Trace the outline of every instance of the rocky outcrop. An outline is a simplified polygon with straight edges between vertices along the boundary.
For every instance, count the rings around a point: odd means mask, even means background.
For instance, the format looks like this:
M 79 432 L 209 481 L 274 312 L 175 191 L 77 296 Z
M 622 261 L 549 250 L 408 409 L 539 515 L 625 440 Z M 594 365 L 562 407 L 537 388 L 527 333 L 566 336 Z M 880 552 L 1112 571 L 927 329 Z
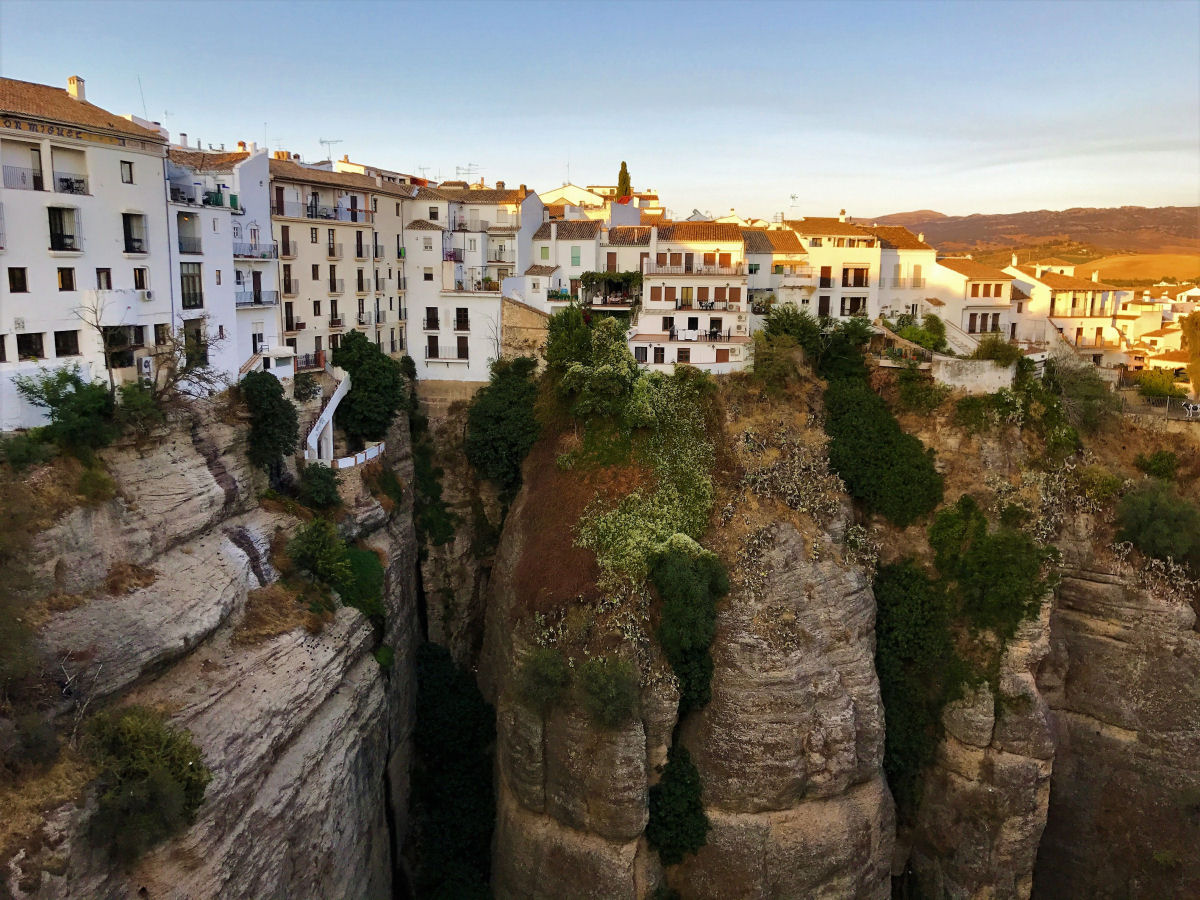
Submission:
M 363 489 L 355 471 L 343 476 L 344 535 L 364 541 L 386 560 L 386 624 L 381 640 L 395 650 L 394 666 L 383 670 L 372 654 L 379 636 L 358 611 L 344 607 L 315 635 L 298 628 L 252 644 L 234 641 L 248 591 L 274 578 L 268 547 L 277 528 L 293 528 L 297 520 L 258 508 L 253 488 L 260 477 L 245 467 L 235 428 L 202 421 L 191 434 L 185 429 L 143 456 L 117 453 L 106 459 L 121 495 L 102 509 L 75 512 L 43 539 L 42 572 L 92 598 L 79 607 L 52 616 L 41 634 L 68 679 L 63 692 L 91 711 L 114 701 L 144 703 L 170 712 L 173 721 L 189 730 L 214 775 L 194 825 L 123 872 L 82 838 L 92 801 L 52 811 L 35 843 L 41 851 L 17 853 L 5 874 L 6 884 L 17 898 L 247 898 L 325 896 L 391 898 L 394 886 L 393 862 L 403 841 L 415 686 L 411 662 L 416 640 L 416 548 L 411 519 L 411 494 L 389 514 Z M 152 570 L 153 582 L 111 597 L 99 586 L 112 562 L 135 562 Z M 405 422 L 388 435 L 389 456 L 406 484 L 413 482 Z M 91 522 L 94 560 L 85 559 L 83 535 Z
M 681 736 L 699 770 L 711 828 L 706 846 L 670 874 L 671 883 L 685 896 L 700 898 L 836 897 L 883 898 L 888 896 L 893 834 L 893 806 L 882 774 L 883 714 L 874 667 L 874 600 L 865 571 L 842 565 L 822 540 L 823 559 L 814 559 L 805 538 L 791 524 L 777 524 L 758 536 L 763 549 L 745 564 L 757 574 L 736 587 L 720 608 L 714 653 L 713 700 L 684 724 Z
M 942 715 L 945 731 L 935 762 L 925 774 L 922 802 L 911 834 L 910 864 L 925 897 L 1029 898 L 1034 866 L 1046 818 L 1055 745 L 1046 703 L 1034 679 L 1049 650 L 1050 600 L 1045 601 L 1038 616 L 1022 623 L 1006 647 L 999 666 L 998 697 L 986 681 L 970 691 L 961 699 L 948 704 Z
M 1052 710 L 1057 752 L 1051 783 L 1048 820 L 1039 851 L 1033 894 L 1038 898 L 1086 896 L 1100 898 L 1179 898 L 1200 896 L 1200 790 L 1200 639 L 1194 607 L 1168 590 L 1144 589 L 1134 574 L 1104 560 L 1096 550 L 1096 529 L 1088 517 L 1080 517 L 1060 543 L 1064 556 L 1064 574 L 1051 620 L 1051 653 L 1037 680 Z

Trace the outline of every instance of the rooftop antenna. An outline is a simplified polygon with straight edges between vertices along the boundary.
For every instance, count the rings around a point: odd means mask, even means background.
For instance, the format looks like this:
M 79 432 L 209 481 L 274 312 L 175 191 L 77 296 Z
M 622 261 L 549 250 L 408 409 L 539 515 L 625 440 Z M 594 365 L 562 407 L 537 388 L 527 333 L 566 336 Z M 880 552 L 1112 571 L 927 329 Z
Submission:
M 332 162 L 333 159 L 332 154 L 332 145 L 334 144 L 343 142 L 343 139 L 318 139 L 318 143 L 325 147 L 325 158 Z
M 139 92 L 143 108 L 143 118 L 148 121 L 148 113 L 144 96 L 141 77 L 139 73 L 137 77 L 139 88 Z
M 456 166 L 455 172 L 457 177 L 467 176 L 468 178 L 471 176 L 479 173 L 479 166 L 474 163 L 469 163 L 465 166 Z

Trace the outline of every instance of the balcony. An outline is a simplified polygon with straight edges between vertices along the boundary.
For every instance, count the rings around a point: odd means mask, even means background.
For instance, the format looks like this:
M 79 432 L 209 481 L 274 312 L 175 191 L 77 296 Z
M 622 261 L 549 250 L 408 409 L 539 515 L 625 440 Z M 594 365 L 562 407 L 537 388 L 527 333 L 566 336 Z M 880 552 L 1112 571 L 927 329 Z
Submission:
M 510 252 L 505 252 L 489 249 L 487 254 L 488 258 L 488 264 L 498 264 L 515 265 L 515 254 Z
M 1064 319 L 1081 318 L 1095 318 L 1112 319 L 1113 312 L 1106 304 L 1090 305 L 1082 304 L 1063 307 L 1053 303 L 1049 315 L 1051 319 L 1058 318 Z
M 78 239 L 75 235 L 67 234 L 54 234 L 52 233 L 50 237 L 50 245 L 49 249 L 53 251 L 62 251 L 81 252 L 81 245 Z
M 285 319 L 284 326 L 284 333 L 293 334 L 305 330 L 306 326 L 304 321 L 293 319 Z
M 271 206 L 271 215 L 293 218 L 298 218 L 333 221 L 370 223 L 374 217 L 368 210 L 360 209 L 328 206 L 299 201 L 285 201 L 282 205 L 273 202 Z
M 214 207 L 226 207 L 235 211 L 239 211 L 238 199 L 236 194 L 228 194 L 220 190 L 213 190 L 203 192 L 203 205 Z
M 1118 349 L 1123 345 L 1119 339 L 1109 338 L 1102 338 L 1079 336 L 1073 336 L 1063 333 L 1062 336 L 1065 341 L 1073 347 L 1079 349 Z
M 329 294 L 340 294 L 344 293 L 344 279 L 329 279 L 327 285 Z
M 277 245 L 273 242 L 253 243 L 233 242 L 233 253 L 235 257 L 255 259 L 273 259 L 277 257 L 278 253 Z M 292 256 L 295 256 L 294 242 L 287 242 L 292 244 Z
M 283 296 L 291 298 L 298 296 L 298 281 L 285 279 L 283 283 L 282 292 Z
M 847 289 L 866 289 L 870 287 L 870 283 L 869 279 L 863 279 L 860 281 L 856 281 L 852 279 L 843 279 L 841 283 L 841 287 Z
M 199 290 L 190 290 L 184 289 L 181 294 L 181 308 L 191 310 L 204 308 L 203 292 Z
M 341 329 L 345 327 L 345 320 L 343 316 L 338 315 L 330 315 L 328 321 L 330 329 Z
M 819 287 L 822 289 L 832 289 L 835 285 L 834 280 L 830 277 L 828 278 L 823 276 L 819 278 Z
M 426 317 L 423 321 L 423 328 L 427 331 L 434 331 L 438 330 L 440 326 L 438 317 Z
M 296 257 L 297 253 L 297 242 L 289 240 L 280 242 L 279 247 L 279 257 L 285 259 L 292 259 Z
M 380 325 L 385 324 L 387 317 L 387 310 L 380 309 L 375 314 L 375 324 Z
M 407 321 L 407 311 L 405 307 L 400 307 L 397 312 L 397 321 L 402 322 Z
M 385 251 L 383 247 L 377 245 L 372 248 L 372 257 L 376 260 L 380 260 L 385 258 Z
M 45 189 L 43 171 L 14 166 L 4 165 L 2 169 L 3 175 L 3 186 L 8 189 L 19 190 L 35 190 L 40 191 Z
M 911 287 L 917 289 L 923 289 L 926 285 L 926 279 L 923 277 L 913 277 L 911 280 Z
M 645 265 L 644 274 L 654 276 L 670 275 L 675 276 L 724 276 L 728 277 L 739 276 L 746 274 L 745 265 L 740 263 L 733 265 L 713 265 L 673 266 L 661 265 L 648 261 Z
M 908 279 L 904 277 L 895 277 L 890 280 L 890 286 L 893 288 L 906 288 Z
M 463 262 L 463 250 L 459 248 L 453 249 L 445 249 L 443 253 L 443 261 Z
M 741 300 L 717 300 L 705 301 L 697 300 L 693 301 L 676 299 L 675 304 L 675 309 L 725 310 L 734 311 L 742 311 Z
M 126 237 L 124 243 L 124 252 L 130 254 L 146 254 L 147 251 L 144 238 Z
M 469 316 L 457 316 L 455 320 L 453 330 L 465 332 L 470 330 L 470 321 Z
M 327 259 L 341 259 L 343 255 L 343 251 L 342 244 L 338 243 L 327 244 Z
M 370 256 L 371 248 L 364 245 L 356 245 L 355 252 L 355 260 L 367 260 L 371 258 Z
M 370 292 L 371 289 L 369 283 L 365 281 L 360 281 L 356 283 L 356 293 L 360 295 L 364 295 Z
M 692 330 L 671 328 L 669 332 L 669 340 L 674 341 L 725 342 L 730 342 L 734 339 L 731 329 L 720 330 L 716 329 Z
M 271 290 L 261 290 L 257 291 L 239 291 L 235 293 L 235 307 L 244 308 L 264 306 L 274 306 L 278 304 L 279 292 Z
M 467 352 L 461 351 L 456 348 L 454 353 L 446 352 L 450 349 L 439 346 L 431 347 L 425 346 L 425 358 L 429 360 L 458 361 L 467 362 L 469 358 Z
M 491 224 L 488 220 L 474 220 L 476 219 L 460 220 L 452 220 L 451 227 L 451 231 L 466 232 L 486 232 L 489 228 Z
M 188 236 L 180 235 L 178 239 L 178 249 L 181 254 L 202 254 L 202 239 L 197 236 Z
M 356 319 L 356 327 L 365 328 L 370 327 L 374 324 L 373 315 L 371 312 L 358 312 Z
M 297 355 L 295 359 L 295 370 L 298 372 L 324 369 L 325 363 L 325 351 L 315 351 L 317 352 Z
M 55 170 L 53 179 L 55 191 L 67 194 L 85 195 L 89 194 L 87 177 L 73 173 L 62 173 Z

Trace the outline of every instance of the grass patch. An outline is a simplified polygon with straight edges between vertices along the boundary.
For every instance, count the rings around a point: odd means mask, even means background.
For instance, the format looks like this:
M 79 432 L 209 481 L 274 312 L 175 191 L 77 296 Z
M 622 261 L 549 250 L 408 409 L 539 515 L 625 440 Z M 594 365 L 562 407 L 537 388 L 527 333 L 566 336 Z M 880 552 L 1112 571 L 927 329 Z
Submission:
M 232 635 L 233 644 L 250 645 L 257 644 L 299 628 L 304 628 L 311 633 L 319 632 L 323 618 L 312 611 L 313 600 L 291 586 L 276 582 L 248 592 L 244 616 Z
M 104 582 L 104 591 L 109 595 L 123 595 L 151 585 L 157 580 L 158 573 L 150 568 L 125 561 L 111 563 Z

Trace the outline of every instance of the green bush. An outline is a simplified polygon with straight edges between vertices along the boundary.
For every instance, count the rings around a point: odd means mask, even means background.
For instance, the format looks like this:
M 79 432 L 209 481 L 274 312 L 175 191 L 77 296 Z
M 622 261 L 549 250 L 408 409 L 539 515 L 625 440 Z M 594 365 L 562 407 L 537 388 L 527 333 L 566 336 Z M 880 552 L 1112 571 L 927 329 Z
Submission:
M 455 665 L 446 648 L 427 643 L 418 648 L 416 656 L 417 694 L 412 791 L 413 828 L 416 853 L 416 896 L 445 900 L 489 899 L 490 852 L 495 813 L 491 748 L 495 738 L 494 712 L 481 696 L 472 675 Z
M 596 657 L 586 661 L 580 668 L 579 684 L 585 709 L 594 722 L 605 728 L 615 728 L 625 723 L 634 715 L 638 702 L 638 677 L 632 664 L 627 660 L 617 657 Z
M 1018 362 L 1024 358 L 1024 354 L 1020 347 L 1005 340 L 998 335 L 992 334 L 982 338 L 971 355 L 971 359 L 986 360 L 991 360 L 998 366 L 1007 366 Z
M 680 688 L 679 715 L 705 706 L 711 698 L 711 681 L 713 666 L 710 648 L 716 629 L 716 600 L 729 591 L 728 576 L 718 558 L 712 553 L 702 550 L 694 542 L 680 534 L 651 560 L 650 576 L 663 601 L 661 619 L 658 634 L 659 642 L 678 679 Z
M 1150 399 L 1183 399 L 1187 397 L 1187 392 L 1183 389 L 1176 386 L 1173 370 L 1159 369 L 1149 369 L 1137 373 L 1137 390 L 1141 396 Z
M 923 413 L 930 413 L 942 404 L 952 390 L 949 386 L 939 384 L 929 377 L 923 376 L 916 364 L 910 361 L 898 374 L 900 404 L 907 410 Z
M 30 467 L 42 464 L 53 458 L 55 451 L 53 445 L 46 443 L 43 429 L 37 428 L 24 433 L 16 433 L 0 441 L 0 459 L 7 463 L 16 472 L 21 472 Z
M 107 848 L 113 856 L 127 863 L 193 821 L 211 775 L 189 733 L 171 725 L 159 712 L 135 706 L 98 715 L 88 724 L 86 748 L 100 770 L 98 806 L 89 824 L 90 837 L 99 845 Z
M 933 466 L 932 455 L 917 438 L 904 432 L 888 410 L 883 400 L 873 393 L 865 381 L 858 379 L 832 380 L 825 392 L 826 430 L 830 438 L 828 453 L 830 468 L 842 478 L 850 495 L 861 501 L 869 511 L 881 513 L 895 524 L 904 527 L 931 512 L 942 499 L 943 481 Z
M 1170 559 L 1200 574 L 1200 507 L 1180 496 L 1167 481 L 1154 480 L 1139 486 L 1126 495 L 1118 506 L 1117 520 L 1119 528 L 1118 539 L 1130 542 L 1146 555 L 1160 559 Z
M 902 338 L 932 351 L 941 351 L 946 349 L 945 326 L 941 319 L 933 314 L 927 314 L 918 322 L 917 316 L 910 314 L 900 314 L 894 322 L 885 320 L 885 326 Z
M 325 510 L 338 506 L 341 501 L 339 492 L 340 476 L 339 472 L 330 466 L 318 464 L 308 464 L 301 469 L 300 498 L 303 503 L 311 508 Z
M 14 746 L 6 755 L 5 761 L 18 770 L 25 770 L 46 767 L 55 762 L 59 755 L 59 744 L 58 735 L 51 717 L 37 712 L 29 712 L 16 717 L 15 722 L 17 739 Z
M 395 656 L 395 652 L 393 648 L 386 644 L 382 644 L 373 651 L 373 656 L 380 667 L 385 670 L 391 670 L 394 666 Z
M 658 782 L 649 789 L 649 817 L 645 832 L 648 842 L 657 852 L 663 865 L 679 864 L 688 854 L 694 854 L 705 845 L 710 824 L 704 811 L 700 776 L 686 748 L 675 742 L 669 750 L 667 763 Z
M 475 394 L 468 411 L 465 450 L 468 460 L 484 476 L 510 492 L 520 486 L 522 462 L 538 438 L 540 429 L 533 411 L 538 389 L 535 380 L 536 360 L 529 357 L 519 357 L 512 360 L 498 359 L 492 365 L 490 383 Z
M 414 473 L 415 477 L 414 520 L 418 536 L 423 544 L 442 545 L 452 540 L 455 534 L 456 520 L 453 514 L 448 511 L 442 499 L 441 477 L 444 471 L 433 463 L 434 447 L 426 431 L 422 430 L 416 433 L 413 445 Z
M 352 577 L 352 571 L 345 544 L 338 534 L 336 527 L 332 522 L 322 518 L 315 518 L 298 529 L 287 545 L 287 553 L 299 569 L 307 573 L 314 579 L 336 588 L 347 583 Z
M 753 375 L 770 393 L 777 393 L 790 381 L 795 377 L 797 370 L 795 359 L 799 345 L 794 338 L 787 334 L 769 335 L 763 331 L 754 332 L 753 366 Z
M 563 696 L 570 683 L 570 669 L 562 653 L 554 648 L 537 648 L 529 653 L 522 661 L 517 678 L 517 690 L 519 698 L 528 706 L 543 713 L 558 702 Z
M 112 478 L 101 468 L 97 464 L 83 469 L 77 481 L 76 491 L 88 505 L 97 505 L 108 501 L 116 495 L 116 485 Z
M 349 547 L 344 550 L 344 557 L 349 570 L 347 575 L 342 581 L 332 584 L 336 589 L 343 604 L 358 609 L 365 615 L 381 624 L 385 614 L 383 600 L 386 578 L 382 564 L 377 554 L 371 550 Z
M 277 481 L 282 471 L 284 457 L 295 452 L 299 439 L 298 415 L 295 406 L 284 394 L 283 386 L 275 376 L 265 371 L 252 371 L 243 377 L 239 385 L 240 392 L 247 404 L 250 414 L 250 428 L 248 438 L 248 456 L 251 463 L 271 473 L 272 481 Z
M 619 417 L 623 411 L 639 375 L 639 370 L 626 341 L 625 332 L 617 320 L 605 317 L 591 329 L 590 353 L 586 362 L 574 362 L 567 368 L 558 385 L 559 392 L 572 403 L 572 412 L 578 417 L 585 418 L 598 416 Z
M 1158 450 L 1150 454 L 1138 454 L 1135 460 L 1135 464 L 1139 470 L 1150 476 L 1166 480 L 1174 480 L 1180 463 L 1178 456 L 1170 450 Z
M 581 310 L 576 305 L 571 304 L 551 317 L 548 323 L 548 333 L 545 354 L 548 369 L 556 376 L 562 376 L 573 364 L 588 364 L 591 358 L 591 330 L 587 323 Z
M 321 394 L 320 382 L 310 373 L 304 372 L 295 375 L 293 382 L 293 396 L 297 401 L 304 402 L 314 399 Z
M 361 332 L 352 331 L 344 335 L 332 358 L 333 364 L 346 370 L 351 378 L 351 389 L 338 405 L 335 418 L 353 444 L 361 446 L 364 441 L 378 441 L 384 438 L 398 411 L 405 406 L 407 399 L 406 385 L 398 362 L 385 354 Z
M 1047 362 L 1046 387 L 1058 395 L 1066 421 L 1073 427 L 1086 433 L 1093 433 L 1119 412 L 1120 400 L 1094 366 L 1075 360 L 1061 359 Z
M 18 392 L 27 402 L 46 410 L 50 422 L 45 428 L 45 435 L 58 446 L 86 460 L 90 459 L 92 451 L 109 445 L 119 434 L 119 427 L 115 419 L 115 403 L 107 387 L 97 382 L 84 382 L 77 366 L 40 372 L 33 376 L 16 376 L 13 380 Z

